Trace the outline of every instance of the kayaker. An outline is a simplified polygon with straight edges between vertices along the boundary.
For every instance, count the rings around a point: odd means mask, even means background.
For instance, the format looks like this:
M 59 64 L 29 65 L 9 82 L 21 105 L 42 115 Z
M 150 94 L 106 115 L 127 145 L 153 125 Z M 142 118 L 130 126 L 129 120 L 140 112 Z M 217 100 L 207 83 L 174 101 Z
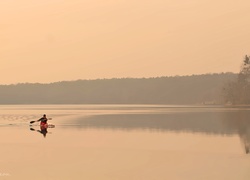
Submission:
M 42 121 L 40 122 L 40 126 L 48 125 L 47 124 L 47 120 L 48 120 L 46 116 L 46 114 L 44 114 L 43 117 L 38 120 L 38 121 Z

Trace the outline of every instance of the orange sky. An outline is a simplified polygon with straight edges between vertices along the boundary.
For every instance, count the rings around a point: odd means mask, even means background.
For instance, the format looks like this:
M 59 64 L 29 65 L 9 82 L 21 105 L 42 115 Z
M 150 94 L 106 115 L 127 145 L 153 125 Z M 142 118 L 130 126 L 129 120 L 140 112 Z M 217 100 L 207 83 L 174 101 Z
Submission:
M 0 84 L 6 84 L 22 82 L 50 82 L 66 80 L 124 77 L 148 77 L 197 74 L 220 72 L 238 72 L 245 53 L 250 55 L 250 0 L 244 0 L 114 0 L 45 0 L 41 1 L 33 0 L 0 0 Z

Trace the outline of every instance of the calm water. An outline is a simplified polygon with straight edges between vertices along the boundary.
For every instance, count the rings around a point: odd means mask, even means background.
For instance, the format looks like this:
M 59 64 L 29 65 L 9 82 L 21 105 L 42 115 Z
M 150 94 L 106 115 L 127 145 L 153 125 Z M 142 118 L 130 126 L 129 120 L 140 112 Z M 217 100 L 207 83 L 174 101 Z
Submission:
M 107 180 L 163 180 L 167 179 L 176 180 L 219 180 L 223 179 L 232 180 L 250 180 L 250 157 L 249 153 L 250 143 L 250 108 L 237 108 L 190 106 L 130 105 L 33 105 L 7 106 L 1 105 L 0 110 L 0 155 L 0 179 L 11 179 L 64 180 L 72 179 Z M 41 130 L 36 124 L 30 127 L 29 122 L 40 118 L 45 112 L 48 117 L 54 118 L 49 122 L 57 126 L 53 128 L 48 128 L 46 132 Z

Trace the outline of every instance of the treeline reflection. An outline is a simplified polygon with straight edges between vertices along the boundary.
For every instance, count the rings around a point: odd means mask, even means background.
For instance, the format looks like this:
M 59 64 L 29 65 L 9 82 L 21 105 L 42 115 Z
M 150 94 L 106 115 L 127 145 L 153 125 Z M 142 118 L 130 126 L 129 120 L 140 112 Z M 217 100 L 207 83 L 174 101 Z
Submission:
M 249 125 L 250 127 L 250 122 L 246 121 L 246 117 L 241 115 L 241 117 L 238 112 L 225 113 L 199 112 L 189 113 L 182 113 L 160 114 L 121 114 L 99 115 L 91 116 L 83 118 L 77 120 L 77 126 L 82 128 L 86 127 L 101 128 L 124 129 L 125 130 L 142 129 L 166 131 L 185 132 L 197 132 L 211 134 L 224 134 L 226 135 L 233 134 L 243 128 L 242 125 L 245 127 Z
M 172 131 L 178 133 L 178 132 L 201 133 L 217 135 L 224 135 L 228 136 L 238 134 L 244 144 L 246 153 L 249 153 L 250 149 L 250 111 L 246 110 L 233 110 L 235 111 L 215 112 L 197 112 L 161 114 L 120 114 L 98 115 L 82 118 L 76 119 L 77 126 L 75 127 L 82 128 L 99 128 L 103 129 L 108 128 L 108 129 L 131 130 L 136 130 L 165 131 Z

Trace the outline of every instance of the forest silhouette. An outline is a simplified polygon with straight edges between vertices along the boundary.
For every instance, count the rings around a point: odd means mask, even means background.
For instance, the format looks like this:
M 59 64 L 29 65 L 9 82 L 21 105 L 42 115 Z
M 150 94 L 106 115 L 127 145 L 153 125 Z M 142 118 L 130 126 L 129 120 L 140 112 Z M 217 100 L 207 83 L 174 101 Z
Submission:
M 0 85 L 0 104 L 203 104 L 218 104 L 222 102 L 222 90 L 224 85 L 237 79 L 237 74 L 231 73 L 223 73 L 219 74 L 209 74 L 185 76 L 164 77 L 148 78 L 122 78 L 87 80 L 65 81 L 46 84 L 34 83 L 26 83 L 7 85 Z

